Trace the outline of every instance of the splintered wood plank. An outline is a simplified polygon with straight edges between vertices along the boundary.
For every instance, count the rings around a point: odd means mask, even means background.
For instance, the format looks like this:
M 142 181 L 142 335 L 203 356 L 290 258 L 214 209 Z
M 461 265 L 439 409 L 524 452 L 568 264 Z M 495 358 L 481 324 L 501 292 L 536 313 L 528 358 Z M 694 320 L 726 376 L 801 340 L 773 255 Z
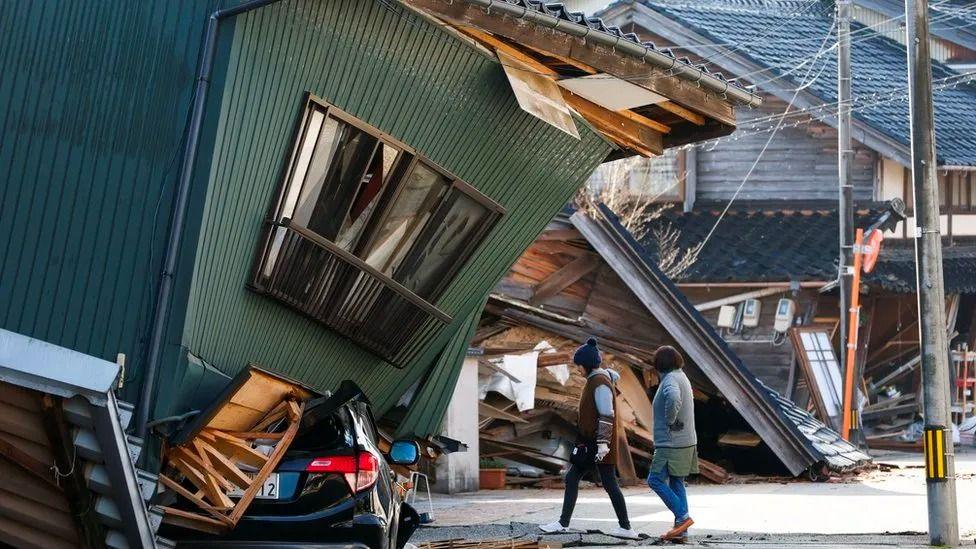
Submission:
M 559 293 L 591 272 L 599 266 L 601 262 L 600 257 L 595 254 L 588 253 L 579 257 L 555 272 L 533 288 L 533 294 L 529 301 L 532 306 L 543 302 Z
M 195 513 L 166 506 L 159 507 L 164 511 L 163 522 L 169 524 L 213 534 L 223 534 L 229 529 L 229 525 L 222 521 Z
M 237 462 L 244 463 L 250 466 L 258 468 L 263 467 L 269 457 L 253 448 L 247 443 L 237 438 L 220 431 L 216 431 L 206 430 L 205 432 L 214 437 L 212 444 L 225 455 L 230 457 Z
M 661 132 L 620 114 L 602 107 L 576 94 L 563 89 L 563 98 L 571 107 L 603 133 L 618 143 L 647 157 L 657 156 L 663 154 L 663 136 Z
M 229 430 L 248 430 L 253 425 L 265 417 L 266 411 L 262 409 L 257 409 L 245 406 L 232 402 L 226 402 L 216 416 L 208 422 L 207 427 L 216 429 Z
M 175 448 L 175 464 L 189 465 L 197 473 L 191 479 L 192 483 L 199 488 L 204 489 L 207 497 L 216 508 L 233 508 L 233 503 L 226 494 L 225 490 L 233 489 L 233 485 L 216 472 L 213 467 L 203 461 L 199 456 L 184 448 Z
M 515 423 L 527 423 L 529 422 L 519 416 L 500 409 L 482 401 L 479 401 L 478 406 L 478 413 L 482 416 L 505 420 Z
M 229 518 L 219 509 L 209 504 L 197 493 L 193 493 L 188 490 L 178 483 L 164 475 L 159 475 L 159 479 L 160 483 L 193 503 L 200 508 L 208 512 L 215 518 L 229 526 L 233 526 Z
M 289 408 L 286 402 L 282 401 L 272 408 L 255 424 L 247 430 L 256 431 L 261 431 L 267 429 L 269 426 L 283 418 L 284 418 Z
M 652 405 L 646 391 L 629 365 L 619 369 L 620 378 L 617 383 L 617 387 L 626 403 L 632 408 L 636 419 L 639 424 L 646 429 L 653 429 L 653 412 Z
M 240 385 L 207 423 L 207 427 L 233 431 L 257 431 L 253 426 L 284 400 L 307 399 L 312 395 L 309 391 L 294 383 L 257 369 L 249 369 L 246 380 Z
M 246 440 L 279 440 L 283 437 L 284 433 L 274 433 L 258 431 L 224 431 L 227 435 Z M 213 440 L 212 434 L 210 440 Z
M 304 404 L 297 404 L 297 411 L 298 418 L 290 423 L 283 436 L 263 466 L 255 476 L 250 487 L 244 492 L 233 511 L 230 518 L 236 524 L 240 519 L 263 485 L 265 481 L 280 461 L 296 435 L 300 424 L 300 419 L 304 409 Z
M 666 111 L 676 115 L 696 125 L 702 126 L 707 122 L 705 117 L 671 101 L 664 101 L 655 105 Z
M 462 33 L 470 37 L 496 52 L 500 51 L 531 67 L 538 72 L 555 78 L 559 78 L 559 73 L 553 69 L 545 65 L 541 61 L 517 47 L 477 28 L 465 26 L 458 26 L 457 29 Z
M 203 491 L 204 495 L 211 503 L 215 508 L 228 509 L 233 506 L 231 501 L 229 505 L 224 504 L 221 497 L 226 495 L 208 479 L 207 475 L 185 461 L 179 456 L 169 456 L 169 462 L 179 471 L 199 490 Z
M 228 480 L 242 489 L 247 489 L 251 483 L 250 477 L 240 470 L 235 463 L 230 460 L 215 448 L 203 440 L 196 439 L 192 442 L 200 454 L 210 457 L 210 463 Z
M 302 414 L 302 410 L 301 406 L 294 401 L 288 401 L 287 406 L 287 412 L 290 421 L 295 422 L 299 421 Z

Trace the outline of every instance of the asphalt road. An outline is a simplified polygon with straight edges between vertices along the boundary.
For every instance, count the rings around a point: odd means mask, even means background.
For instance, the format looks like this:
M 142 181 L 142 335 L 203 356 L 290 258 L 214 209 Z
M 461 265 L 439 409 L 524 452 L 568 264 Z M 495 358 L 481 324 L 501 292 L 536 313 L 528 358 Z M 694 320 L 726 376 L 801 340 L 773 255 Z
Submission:
M 713 547 L 927 547 L 927 525 L 924 472 L 920 455 L 890 454 L 879 456 L 876 462 L 890 466 L 849 478 L 841 478 L 822 483 L 764 479 L 721 485 L 700 484 L 689 486 L 689 503 L 696 525 L 691 532 L 690 545 Z M 412 542 L 452 539 L 472 539 L 538 537 L 536 525 L 557 519 L 561 508 L 562 492 L 558 490 L 515 489 L 448 496 L 434 494 L 434 524 L 417 532 Z M 622 542 L 598 533 L 616 525 L 608 498 L 599 487 L 581 490 L 572 526 L 583 533 L 544 538 L 571 546 L 595 546 L 618 545 Z M 674 517 L 646 487 L 625 488 L 632 527 L 649 537 L 630 545 L 651 545 L 669 526 Z M 967 545 L 973 545 L 976 534 L 976 453 L 969 451 L 957 456 L 957 491 L 960 513 L 960 530 Z

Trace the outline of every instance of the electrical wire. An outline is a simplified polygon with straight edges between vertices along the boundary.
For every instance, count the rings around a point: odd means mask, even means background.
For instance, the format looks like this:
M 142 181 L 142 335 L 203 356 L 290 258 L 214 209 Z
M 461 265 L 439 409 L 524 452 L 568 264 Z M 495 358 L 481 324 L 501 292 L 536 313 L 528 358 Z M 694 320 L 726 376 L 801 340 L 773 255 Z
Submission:
M 704 239 L 697 247 L 700 250 L 705 247 L 743 188 L 749 179 L 778 132 L 782 125 L 783 120 L 781 119 L 767 140 L 736 190 Z M 836 26 L 836 19 L 824 37 L 820 47 L 821 50 L 825 49 L 830 38 Z M 784 117 L 788 114 L 801 90 L 799 88 L 794 93 L 783 114 Z M 812 65 L 803 79 L 807 80 L 812 72 Z M 806 85 L 811 85 L 816 80 L 809 80 Z

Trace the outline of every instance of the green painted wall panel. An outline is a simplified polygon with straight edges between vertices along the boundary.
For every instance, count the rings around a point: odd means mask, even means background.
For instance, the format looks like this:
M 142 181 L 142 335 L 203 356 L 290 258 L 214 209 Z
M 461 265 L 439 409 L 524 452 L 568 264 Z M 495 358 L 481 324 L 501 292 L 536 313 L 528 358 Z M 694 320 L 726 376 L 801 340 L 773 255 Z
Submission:
M 218 61 L 228 68 L 219 106 L 217 126 L 182 345 L 229 375 L 253 361 L 326 390 L 347 377 L 360 383 L 381 411 L 395 403 L 404 389 L 425 374 L 450 340 L 460 332 L 493 285 L 610 150 L 601 138 L 582 125 L 580 142 L 520 111 L 498 63 L 398 5 L 392 9 L 376 1 L 337 0 L 331 1 L 287 0 L 240 17 L 232 25 L 232 51 Z M 306 90 L 321 97 L 399 139 L 502 204 L 509 211 L 485 243 L 437 303 L 456 320 L 438 334 L 425 355 L 399 371 L 342 337 L 264 296 L 245 289 L 261 228 L 282 173 Z
M 59 0 L 32 0 L 28 2 L 3 2 L 0 12 L 0 326 L 110 360 L 120 351 L 129 357 L 129 373 L 136 382 L 144 349 L 142 341 L 157 281 L 179 152 L 206 15 L 216 6 L 215 0 L 66 2 Z

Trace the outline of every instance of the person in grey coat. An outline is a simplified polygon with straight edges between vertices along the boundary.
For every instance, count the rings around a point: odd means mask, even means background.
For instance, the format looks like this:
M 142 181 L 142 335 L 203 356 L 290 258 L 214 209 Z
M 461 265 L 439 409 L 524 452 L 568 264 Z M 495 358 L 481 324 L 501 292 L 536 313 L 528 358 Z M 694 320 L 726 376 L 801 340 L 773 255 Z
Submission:
M 699 472 L 697 453 L 697 437 L 695 429 L 694 403 L 691 383 L 682 369 L 684 363 L 682 355 L 672 347 L 663 345 L 654 354 L 654 365 L 659 375 L 659 384 L 653 399 L 653 427 L 654 451 L 647 483 L 675 516 L 674 527 L 661 537 L 665 539 L 678 540 L 684 538 L 694 521 L 690 518 L 684 478 Z

